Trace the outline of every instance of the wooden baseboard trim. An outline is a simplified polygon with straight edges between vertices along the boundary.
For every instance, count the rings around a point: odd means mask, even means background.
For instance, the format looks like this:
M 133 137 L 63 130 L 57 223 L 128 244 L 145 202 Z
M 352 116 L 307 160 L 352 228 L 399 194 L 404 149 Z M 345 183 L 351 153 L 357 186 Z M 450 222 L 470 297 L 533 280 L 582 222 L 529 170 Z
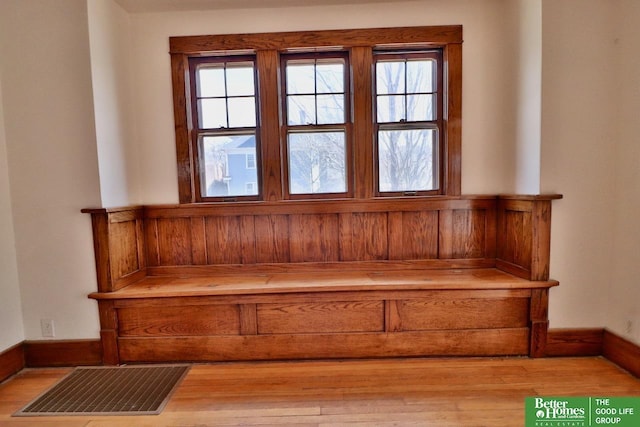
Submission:
M 102 365 L 102 346 L 100 340 L 62 340 L 58 341 L 24 341 L 25 367 L 46 367 Z
M 19 343 L 0 353 L 0 383 L 20 371 L 25 367 L 25 362 L 24 343 Z
M 603 348 L 602 355 L 609 360 L 615 363 L 622 368 L 628 371 L 637 377 L 640 377 L 640 346 L 625 339 L 607 330 L 604 330 L 603 339 Z
M 595 356 L 602 355 L 604 329 L 600 328 L 586 328 L 584 329 L 550 329 L 547 335 L 546 356 L 551 357 Z
M 64 341 L 27 341 L 18 344 L 0 353 L 0 382 L 8 378 L 26 367 L 81 366 L 103 364 L 101 340 L 66 340 Z M 546 357 L 589 356 L 603 356 L 636 376 L 640 378 L 640 346 L 633 343 L 607 330 L 598 328 L 589 329 L 549 329 L 546 350 Z

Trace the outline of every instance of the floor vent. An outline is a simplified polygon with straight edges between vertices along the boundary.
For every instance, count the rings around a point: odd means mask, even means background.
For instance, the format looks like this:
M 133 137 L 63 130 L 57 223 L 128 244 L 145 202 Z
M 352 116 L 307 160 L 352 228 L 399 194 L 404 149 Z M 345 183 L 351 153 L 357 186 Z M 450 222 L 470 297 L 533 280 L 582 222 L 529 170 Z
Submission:
M 91 415 L 149 415 L 160 414 L 176 387 L 189 370 L 189 365 L 154 365 L 152 366 L 78 367 L 57 383 L 19 411 L 14 416 Z

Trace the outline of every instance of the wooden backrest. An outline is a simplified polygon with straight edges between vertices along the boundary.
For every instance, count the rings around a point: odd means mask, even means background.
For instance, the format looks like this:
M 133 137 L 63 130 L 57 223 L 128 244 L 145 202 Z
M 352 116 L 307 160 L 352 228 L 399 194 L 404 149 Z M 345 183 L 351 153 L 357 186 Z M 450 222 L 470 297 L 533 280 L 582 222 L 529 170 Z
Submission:
M 238 203 L 132 207 L 113 209 L 85 209 L 92 217 L 99 292 L 109 292 L 119 289 L 148 274 L 206 274 L 227 273 L 242 269 L 273 271 L 325 268 L 357 268 L 461 268 L 498 267 L 518 276 L 532 280 L 548 280 L 548 271 L 551 200 L 560 196 L 466 196 L 453 198 L 372 200 L 360 201 L 292 201 L 272 203 Z

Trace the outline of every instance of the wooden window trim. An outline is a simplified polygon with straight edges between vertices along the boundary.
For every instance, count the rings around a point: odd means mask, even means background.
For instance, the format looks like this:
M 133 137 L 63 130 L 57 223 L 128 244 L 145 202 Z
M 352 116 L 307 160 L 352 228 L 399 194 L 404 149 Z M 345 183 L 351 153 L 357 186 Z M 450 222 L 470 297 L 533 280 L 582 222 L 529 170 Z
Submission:
M 352 117 L 360 125 L 353 128 L 354 172 L 354 199 L 367 199 L 375 197 L 374 180 L 372 93 L 371 73 L 362 72 L 362 64 L 371 63 L 373 48 L 442 48 L 444 78 L 443 143 L 445 147 L 442 153 L 442 195 L 458 197 L 461 193 L 461 142 L 462 78 L 462 25 L 443 26 L 387 28 L 243 34 L 170 37 L 170 48 L 173 90 L 179 198 L 180 203 L 197 203 L 195 183 L 195 155 L 190 137 L 194 127 L 190 96 L 189 57 L 233 53 L 255 53 L 257 66 L 262 81 L 277 82 L 279 78 L 279 53 L 331 48 L 349 50 L 352 69 L 362 74 L 352 77 Z M 263 201 L 281 201 L 284 197 L 280 135 L 281 118 L 278 84 L 258 84 L 258 99 L 261 116 L 258 124 L 261 150 L 258 156 L 261 160 L 261 192 Z

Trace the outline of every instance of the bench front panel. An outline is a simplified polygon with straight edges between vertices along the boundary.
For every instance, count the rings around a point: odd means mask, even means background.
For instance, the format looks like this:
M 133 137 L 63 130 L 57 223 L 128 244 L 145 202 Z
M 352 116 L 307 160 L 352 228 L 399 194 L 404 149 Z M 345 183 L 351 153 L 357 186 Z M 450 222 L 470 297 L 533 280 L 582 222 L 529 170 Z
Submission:
M 520 289 L 500 291 L 501 296 L 484 296 L 482 291 L 449 291 L 440 295 L 433 292 L 362 292 L 360 299 L 357 292 L 350 292 L 347 299 L 340 298 L 340 292 L 313 302 L 313 294 L 288 295 L 281 301 L 281 295 L 237 296 L 234 304 L 230 304 L 229 298 L 163 298 L 157 303 L 147 300 L 129 300 L 121 304 L 115 302 L 118 320 L 118 346 L 120 362 L 258 360 L 293 358 L 328 358 L 451 355 L 483 356 L 492 355 L 525 355 L 529 354 L 530 324 L 530 291 Z

